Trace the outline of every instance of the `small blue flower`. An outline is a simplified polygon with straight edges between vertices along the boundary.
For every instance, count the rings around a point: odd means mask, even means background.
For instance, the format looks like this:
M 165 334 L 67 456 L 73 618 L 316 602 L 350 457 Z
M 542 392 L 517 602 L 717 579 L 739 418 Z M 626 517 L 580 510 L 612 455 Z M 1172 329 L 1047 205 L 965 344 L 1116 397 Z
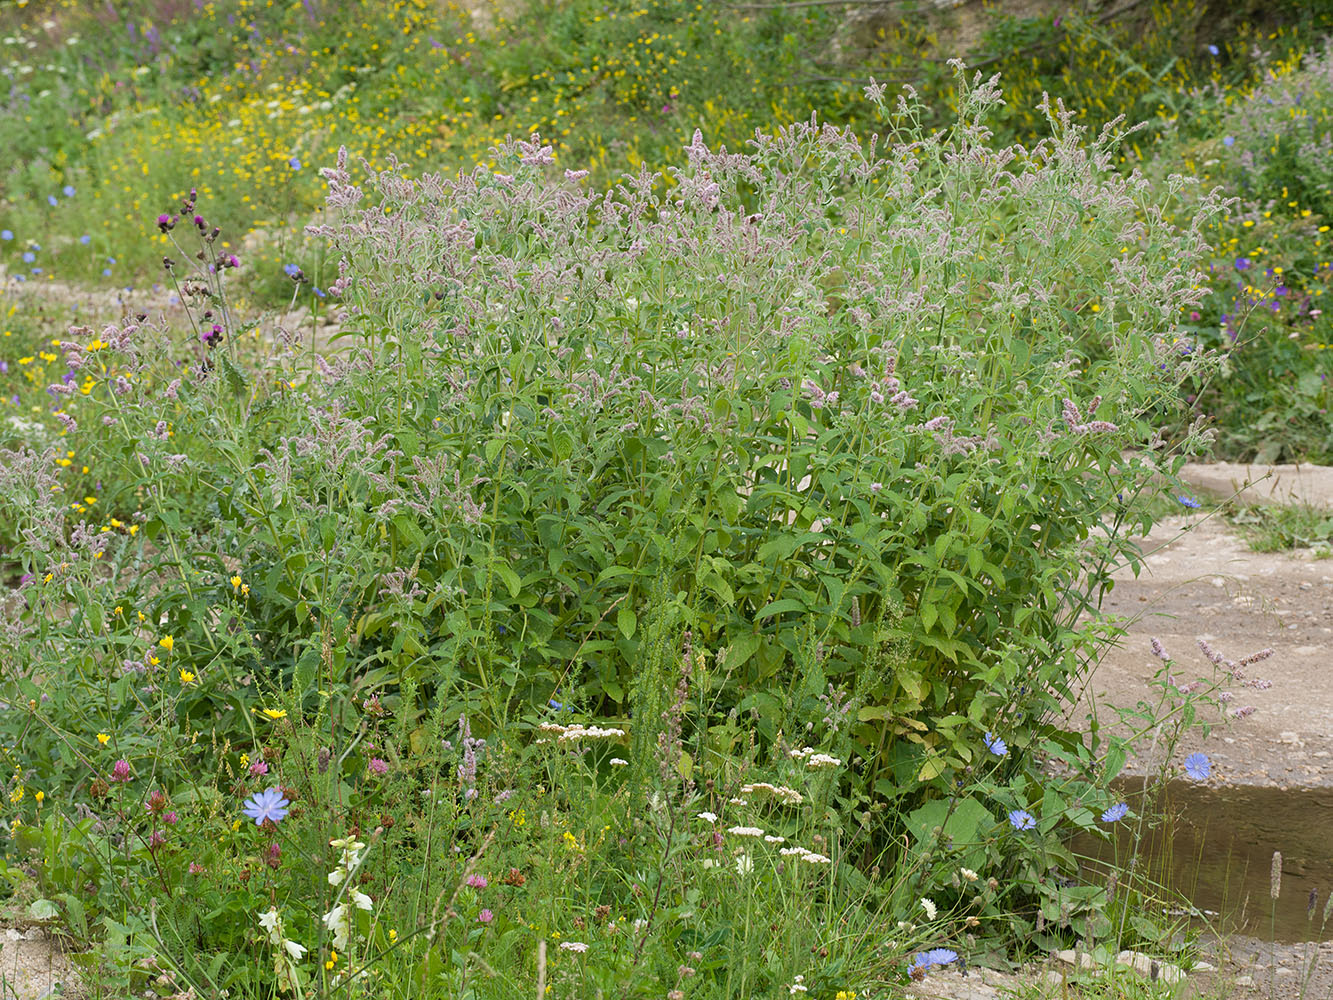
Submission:
M 1197 500 L 1190 497 L 1181 495 L 1176 497 L 1177 501 L 1183 506 L 1190 509 L 1197 509 L 1201 507 L 1201 503 Z
M 22 260 L 26 263 L 31 263 L 35 261 L 35 254 L 31 251 L 25 251 L 22 255 Z
M 1015 809 L 1008 813 L 1008 818 L 1013 828 L 1019 831 L 1024 831 L 1033 829 L 1036 825 L 1036 820 L 1030 813 L 1024 810 Z
M 993 754 L 999 757 L 1004 757 L 1007 753 L 1007 746 L 1005 742 L 988 731 L 984 736 L 983 741 L 988 750 Z
M 1121 802 L 1113 805 L 1104 812 L 1101 817 L 1102 822 L 1113 823 L 1122 819 L 1128 812 L 1128 807 L 1126 803 Z
M 958 956 L 955 951 L 945 948 L 936 948 L 925 952 L 917 953 L 913 964 L 914 968 L 930 969 L 931 967 L 948 965 L 958 960 Z
M 261 825 L 266 819 L 276 823 L 286 817 L 289 803 L 278 787 L 272 787 L 264 791 L 257 793 L 246 801 L 243 811 L 246 816 L 254 820 L 256 825 Z
M 0 240 L 7 241 L 12 241 L 14 238 L 14 233 L 10 229 L 0 230 Z
M 1235 268 L 1239 271 L 1244 271 L 1248 269 L 1253 265 L 1249 258 L 1242 257 L 1236 259 L 1234 263 Z
M 284 264 L 283 271 L 289 277 L 295 277 L 301 273 L 301 268 L 297 265 L 293 263 Z
M 79 239 L 80 244 L 87 246 L 91 241 L 91 236 L 88 234 L 83 234 Z
M 300 160 L 294 156 L 287 161 L 289 166 L 293 171 L 298 171 L 302 168 L 302 164 Z
M 1223 140 L 1224 146 L 1230 147 L 1234 145 L 1235 141 L 1234 136 L 1226 136 Z
M 104 268 L 101 274 L 105 277 L 110 277 L 112 273 L 110 268 Z
M 76 189 L 72 186 L 67 184 L 62 188 L 62 193 L 68 198 L 72 198 L 76 193 Z
M 326 297 L 326 293 L 318 287 L 314 287 L 313 292 L 317 297 L 322 298 Z
M 58 206 L 58 199 L 53 195 L 49 195 L 47 199 L 49 205 L 53 207 Z
M 1220 53 L 1218 46 L 1214 44 L 1207 45 L 1207 50 L 1210 54 L 1217 57 Z
M 1211 773 L 1211 762 L 1205 754 L 1199 753 L 1194 753 L 1186 757 L 1184 764 L 1185 773 L 1191 778 L 1197 781 L 1207 780 Z
M 547 706 L 557 711 L 562 711 L 564 707 L 562 703 L 553 699 L 550 699 Z

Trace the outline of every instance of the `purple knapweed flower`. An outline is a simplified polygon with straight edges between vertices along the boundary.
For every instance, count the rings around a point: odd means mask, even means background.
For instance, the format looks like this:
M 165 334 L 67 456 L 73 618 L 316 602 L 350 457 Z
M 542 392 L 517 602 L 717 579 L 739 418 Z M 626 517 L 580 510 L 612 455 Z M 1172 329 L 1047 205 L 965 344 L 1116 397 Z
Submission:
M 246 801 L 242 811 L 248 817 L 254 820 L 257 826 L 266 821 L 279 822 L 287 816 L 289 803 L 278 787 L 272 787 L 256 794 Z

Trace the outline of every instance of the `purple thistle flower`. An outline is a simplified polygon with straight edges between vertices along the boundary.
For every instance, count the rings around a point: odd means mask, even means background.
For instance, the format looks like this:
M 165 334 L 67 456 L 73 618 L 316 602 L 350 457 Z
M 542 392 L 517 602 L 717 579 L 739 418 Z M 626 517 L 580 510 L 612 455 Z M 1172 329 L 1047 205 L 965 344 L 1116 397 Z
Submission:
M 278 787 L 272 787 L 256 794 L 246 801 L 242 811 L 248 817 L 254 820 L 256 825 L 261 825 L 266 819 L 275 823 L 287 817 L 289 803 Z

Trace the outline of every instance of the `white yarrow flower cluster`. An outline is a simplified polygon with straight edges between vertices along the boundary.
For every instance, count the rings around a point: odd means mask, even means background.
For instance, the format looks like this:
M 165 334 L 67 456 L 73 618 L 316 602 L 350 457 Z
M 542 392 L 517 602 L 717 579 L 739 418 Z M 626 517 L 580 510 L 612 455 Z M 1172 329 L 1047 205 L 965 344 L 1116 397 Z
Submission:
M 802 794 L 797 790 L 784 786 L 777 786 L 764 782 L 743 785 L 741 789 L 742 793 L 765 792 L 785 804 L 798 805 L 804 801 Z
M 933 921 L 937 919 L 937 908 L 935 903 L 929 898 L 921 898 L 920 903 L 926 914 L 928 920 Z
M 545 723 L 538 727 L 539 732 L 555 735 L 557 743 L 568 743 L 582 740 L 623 738 L 627 735 L 624 729 L 613 727 L 601 727 L 596 725 L 586 726 L 579 724 L 564 725 L 553 723 Z
M 740 826 L 729 827 L 727 832 L 736 836 L 755 837 L 761 837 L 765 834 L 763 828 Z
M 793 846 L 794 847 L 781 848 L 779 852 L 782 856 L 795 857 L 808 863 L 817 864 L 831 864 L 831 859 L 823 855 L 799 846 Z
M 842 760 L 809 747 L 790 751 L 789 756 L 794 759 L 804 761 L 808 768 L 815 769 L 838 767 L 842 765 Z

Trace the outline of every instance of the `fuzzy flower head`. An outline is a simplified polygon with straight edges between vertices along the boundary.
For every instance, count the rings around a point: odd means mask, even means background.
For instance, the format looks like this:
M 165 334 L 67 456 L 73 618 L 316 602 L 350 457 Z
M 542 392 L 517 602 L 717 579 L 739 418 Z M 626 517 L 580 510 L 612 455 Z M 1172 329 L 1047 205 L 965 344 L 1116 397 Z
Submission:
M 254 821 L 256 825 L 260 825 L 265 821 L 279 822 L 287 816 L 289 803 L 279 788 L 272 787 L 256 794 L 246 801 L 243 808 L 243 813 Z

